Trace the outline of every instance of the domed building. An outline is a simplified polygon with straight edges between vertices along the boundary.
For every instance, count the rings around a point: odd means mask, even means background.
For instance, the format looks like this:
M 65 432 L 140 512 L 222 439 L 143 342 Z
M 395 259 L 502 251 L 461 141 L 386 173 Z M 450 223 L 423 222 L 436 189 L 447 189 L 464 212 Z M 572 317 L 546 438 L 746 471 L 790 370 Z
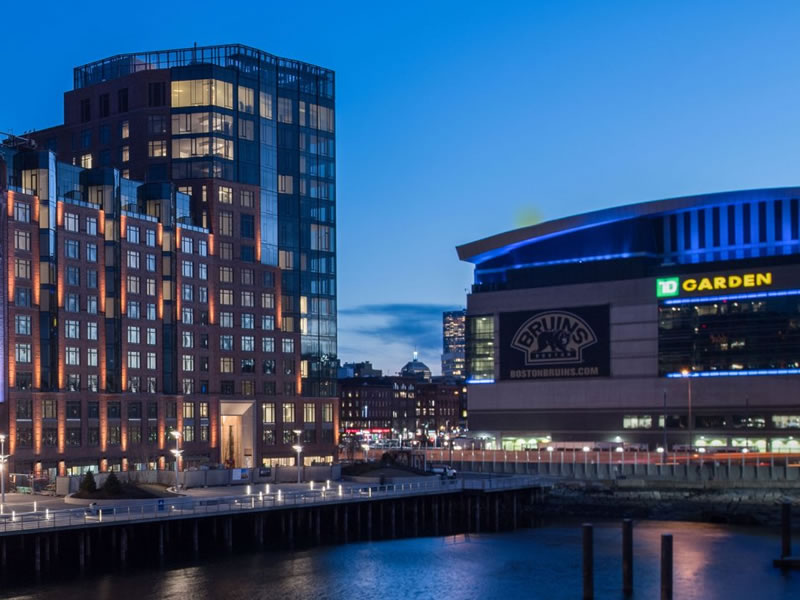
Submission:
M 431 371 L 427 365 L 418 360 L 418 354 L 415 350 L 413 354 L 413 358 L 411 362 L 406 363 L 401 370 L 400 375 L 406 377 L 411 377 L 428 382 L 431 382 Z

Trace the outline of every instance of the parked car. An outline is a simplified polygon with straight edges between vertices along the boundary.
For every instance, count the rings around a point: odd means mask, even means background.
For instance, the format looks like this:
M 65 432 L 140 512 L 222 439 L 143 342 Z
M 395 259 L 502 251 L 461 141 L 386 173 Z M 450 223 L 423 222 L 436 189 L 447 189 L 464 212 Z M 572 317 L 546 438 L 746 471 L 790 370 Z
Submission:
M 442 478 L 455 478 L 457 473 L 455 469 L 448 465 L 430 465 L 429 471 L 432 473 L 441 475 Z

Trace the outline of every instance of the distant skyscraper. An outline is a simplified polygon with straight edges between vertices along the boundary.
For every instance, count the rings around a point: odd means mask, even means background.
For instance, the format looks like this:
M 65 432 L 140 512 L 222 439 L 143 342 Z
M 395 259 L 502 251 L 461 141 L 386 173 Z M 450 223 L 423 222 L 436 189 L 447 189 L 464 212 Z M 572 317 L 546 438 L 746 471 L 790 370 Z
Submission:
M 443 313 L 443 339 L 442 372 L 443 376 L 460 378 L 464 376 L 465 354 L 465 309 L 455 311 L 448 311 Z

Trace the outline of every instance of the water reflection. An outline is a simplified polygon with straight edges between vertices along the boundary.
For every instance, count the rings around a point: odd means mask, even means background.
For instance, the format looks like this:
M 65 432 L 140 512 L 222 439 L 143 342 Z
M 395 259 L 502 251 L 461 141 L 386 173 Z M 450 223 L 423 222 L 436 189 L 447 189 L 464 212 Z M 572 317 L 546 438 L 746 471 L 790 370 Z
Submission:
M 281 598 L 361 600 L 365 599 L 494 598 L 571 599 L 580 597 L 581 573 L 580 523 L 502 534 L 469 535 L 354 544 L 289 553 L 269 553 L 229 556 L 186 568 L 140 571 L 42 585 L 35 589 L 6 590 L 6 597 L 35 600 L 54 598 L 61 600 L 144 600 L 149 598 L 250 600 Z M 675 599 L 722 599 L 729 600 L 759 598 L 780 600 L 800 598 L 800 575 L 793 573 L 783 575 L 770 566 L 779 549 L 778 536 L 756 530 L 697 524 L 666 522 L 644 522 L 634 525 L 634 598 L 650 600 L 659 596 L 660 533 L 673 533 L 675 554 Z M 607 523 L 595 527 L 596 598 L 621 598 L 621 529 L 619 523 Z

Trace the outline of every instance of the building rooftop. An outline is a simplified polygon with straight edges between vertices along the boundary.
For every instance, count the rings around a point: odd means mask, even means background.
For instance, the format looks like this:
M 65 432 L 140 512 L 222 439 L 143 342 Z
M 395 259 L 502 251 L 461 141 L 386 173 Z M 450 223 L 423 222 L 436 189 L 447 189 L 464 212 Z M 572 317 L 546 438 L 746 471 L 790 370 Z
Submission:
M 210 64 L 222 67 L 234 68 L 245 73 L 256 73 L 262 70 L 274 70 L 276 66 L 284 69 L 305 72 L 312 76 L 327 79 L 329 83 L 323 90 L 309 92 L 333 97 L 334 71 L 307 63 L 274 55 L 252 47 L 240 44 L 226 44 L 228 45 L 196 46 L 188 48 L 174 49 L 121 54 L 102 59 L 74 68 L 74 89 L 78 89 L 125 76 L 142 71 L 164 69 L 201 64 Z

